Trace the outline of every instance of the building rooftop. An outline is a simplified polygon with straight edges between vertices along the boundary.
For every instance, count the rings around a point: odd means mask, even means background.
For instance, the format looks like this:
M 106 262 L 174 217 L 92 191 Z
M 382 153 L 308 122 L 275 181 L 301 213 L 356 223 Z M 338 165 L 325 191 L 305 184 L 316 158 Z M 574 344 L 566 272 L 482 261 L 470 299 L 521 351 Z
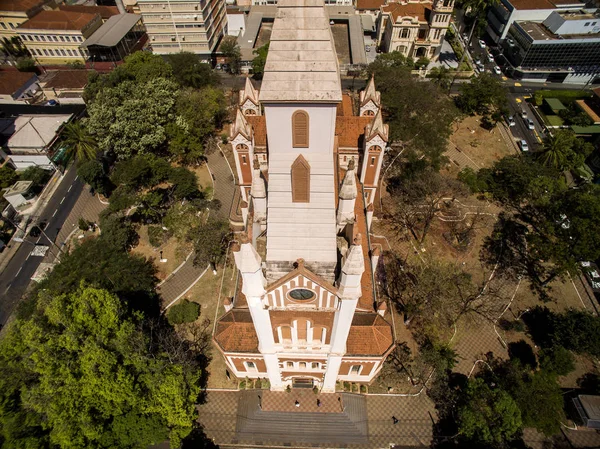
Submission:
M 381 6 L 385 5 L 385 0 L 357 0 L 356 5 L 356 9 L 361 10 L 379 10 Z
M 108 6 L 100 5 L 96 6 L 76 5 L 59 5 L 59 10 L 65 11 L 94 14 L 100 14 L 103 20 L 108 20 L 111 16 L 119 15 L 119 9 L 115 6 Z
M 34 8 L 48 2 L 45 0 L 0 0 L 0 11 L 21 12 L 26 12 L 33 8 Z
M 84 13 L 67 11 L 53 10 L 54 11 L 46 10 L 40 12 L 32 18 L 19 25 L 18 29 L 53 30 L 81 30 L 97 17 L 97 14 Z
M 33 181 L 18 181 L 6 190 L 3 196 L 6 197 L 15 195 L 19 195 L 26 194 L 33 185 Z
M 38 76 L 34 73 L 30 72 L 8 71 L 2 71 L 0 74 L 0 95 L 12 95 L 20 89 L 21 87 L 32 79 Z
M 59 128 L 71 118 L 72 114 L 61 114 L 49 115 L 22 115 L 18 116 L 14 123 L 14 132 L 8 141 L 7 145 L 10 150 L 25 148 L 29 148 L 41 150 L 53 141 Z
M 44 88 L 65 89 L 83 89 L 87 84 L 90 71 L 84 70 L 55 70 L 51 71 L 48 71 L 45 77 L 41 80 Z
M 549 0 L 509 0 L 513 7 L 518 10 L 533 10 L 548 9 L 550 10 L 555 9 L 555 5 Z
M 127 34 L 141 19 L 141 15 L 131 14 L 119 14 L 111 17 L 94 32 L 82 45 L 82 47 L 88 47 L 94 45 L 106 47 L 112 47 L 118 44 Z
M 329 17 L 322 0 L 279 0 L 276 17 L 274 23 L 260 94 L 260 102 L 338 102 L 342 100 L 341 85 L 337 57 L 329 22 Z
M 431 3 L 408 3 L 404 4 L 398 3 L 391 3 L 383 7 L 382 8 L 382 12 L 390 14 L 396 22 L 399 17 L 416 17 L 421 22 L 426 22 L 431 10 Z
M 589 419 L 596 420 L 600 420 L 600 396 L 592 395 L 579 395 L 578 397 Z
M 560 36 L 554 33 L 541 23 L 528 21 L 518 21 L 517 24 L 535 41 L 549 41 L 573 39 L 600 39 L 600 33 L 576 34 L 561 34 Z

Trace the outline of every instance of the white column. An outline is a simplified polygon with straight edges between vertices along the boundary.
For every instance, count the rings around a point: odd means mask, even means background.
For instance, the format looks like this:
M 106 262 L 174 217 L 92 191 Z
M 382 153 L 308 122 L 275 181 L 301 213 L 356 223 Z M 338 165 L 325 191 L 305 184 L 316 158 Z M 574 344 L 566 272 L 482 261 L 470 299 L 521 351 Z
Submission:
M 356 307 L 358 302 L 358 298 L 352 299 L 344 299 L 339 301 L 339 307 L 335 314 L 330 344 L 331 346 L 330 353 L 343 355 L 346 351 L 346 343 L 349 332 Z
M 270 384 L 270 389 L 276 391 L 283 391 L 284 388 L 279 367 L 279 362 L 277 354 L 263 354 L 264 359 Z
M 324 378 L 323 384 L 322 391 L 326 393 L 334 393 L 340 367 L 341 367 L 342 357 L 341 355 L 330 355 L 327 360 L 327 369 Z

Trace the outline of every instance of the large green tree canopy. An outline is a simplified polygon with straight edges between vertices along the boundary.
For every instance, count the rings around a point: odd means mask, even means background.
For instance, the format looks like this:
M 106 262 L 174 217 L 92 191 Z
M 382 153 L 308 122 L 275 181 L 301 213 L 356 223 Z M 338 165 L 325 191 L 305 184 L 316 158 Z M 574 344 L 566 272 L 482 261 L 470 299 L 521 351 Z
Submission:
M 83 286 L 70 294 L 41 293 L 34 313 L 27 319 L 14 321 L 0 343 L 0 432 L 7 447 L 114 448 L 142 448 L 170 437 L 172 447 L 178 447 L 181 441 L 192 429 L 195 405 L 199 392 L 199 370 L 183 363 L 178 363 L 162 348 L 143 333 L 140 316 L 128 313 L 119 298 L 103 290 Z

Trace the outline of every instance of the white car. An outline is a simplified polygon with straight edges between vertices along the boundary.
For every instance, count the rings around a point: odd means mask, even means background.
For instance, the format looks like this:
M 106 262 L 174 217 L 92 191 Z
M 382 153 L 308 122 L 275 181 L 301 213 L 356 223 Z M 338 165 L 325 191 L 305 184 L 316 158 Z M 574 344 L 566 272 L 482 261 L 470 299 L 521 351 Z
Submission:
M 524 152 L 528 152 L 529 150 L 529 149 L 528 145 L 526 141 L 522 139 L 521 141 L 520 139 L 519 145 L 522 151 Z
M 495 62 L 493 55 L 490 53 L 488 53 L 487 56 L 488 61 L 491 62 Z
M 520 112 L 521 117 L 524 119 L 528 118 L 527 117 L 527 113 L 523 108 Z
M 529 130 L 535 130 L 535 126 L 533 121 L 531 119 L 527 119 L 527 126 Z
M 509 116 L 507 119 L 508 125 L 511 127 L 516 125 L 516 121 L 515 121 L 513 116 Z
M 480 48 L 484 49 L 486 48 L 486 44 L 483 40 L 479 39 L 478 43 L 479 43 Z
M 501 70 L 498 66 L 494 66 L 493 70 L 495 74 L 500 76 L 501 74 L 502 76 L 502 72 Z

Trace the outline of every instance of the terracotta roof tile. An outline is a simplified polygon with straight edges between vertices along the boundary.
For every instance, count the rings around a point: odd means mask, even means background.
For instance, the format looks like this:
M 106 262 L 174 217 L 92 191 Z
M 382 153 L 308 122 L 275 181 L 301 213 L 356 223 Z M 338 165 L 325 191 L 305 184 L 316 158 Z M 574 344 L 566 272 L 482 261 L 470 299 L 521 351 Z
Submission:
M 364 314 L 356 313 L 353 319 L 347 341 L 347 355 L 367 355 L 380 356 L 386 353 L 393 345 L 393 337 L 391 325 L 379 315 L 375 313 Z
M 353 102 L 352 97 L 348 94 L 344 94 L 342 98 L 342 102 L 337 104 L 337 110 L 336 114 L 339 118 L 339 116 L 354 116 L 353 109 Z
M 44 85 L 45 88 L 66 89 L 82 89 L 88 84 L 88 76 L 90 72 L 86 70 L 56 70 L 56 71 L 47 71 L 47 77 L 43 79 Z
M 514 7 L 515 9 L 520 10 L 531 10 L 550 9 L 554 9 L 555 5 L 551 1 L 547 0 L 510 0 L 510 2 Z
M 32 78 L 36 76 L 35 73 L 28 72 L 10 71 L 2 71 L 0 74 L 0 94 L 5 95 L 12 95 L 17 91 Z
M 383 12 L 391 14 L 395 22 L 399 17 L 417 17 L 420 22 L 426 22 L 430 11 L 431 3 L 409 3 L 405 4 L 397 3 L 391 3 L 381 8 Z
M 256 146 L 267 146 L 266 122 L 264 114 L 263 116 L 244 116 L 247 120 L 252 126 L 254 130 L 254 137 Z
M 258 338 L 249 311 L 243 311 L 234 309 L 223 316 L 218 322 L 214 338 L 218 345 L 226 352 L 245 352 L 258 353 Z
M 358 308 L 363 310 L 373 311 L 375 299 L 374 298 L 372 276 L 372 268 L 369 253 L 369 246 L 366 217 L 365 210 L 364 197 L 359 191 L 355 203 L 355 211 L 356 221 L 355 232 L 360 233 L 362 240 L 361 242 L 363 253 L 365 269 L 361 277 L 362 295 L 360 299 L 359 298 Z M 360 190 L 360 183 L 357 177 L 357 186 Z
M 338 138 L 338 146 L 343 147 L 358 148 L 362 146 L 361 142 L 361 138 L 364 134 L 366 125 L 372 121 L 372 117 L 365 117 L 353 116 L 349 117 L 345 116 L 336 116 L 336 125 L 335 134 Z
M 42 5 L 48 2 L 47 0 L 0 0 L 0 11 L 23 12 L 29 11 L 31 9 Z
M 306 310 L 299 310 L 279 311 L 273 310 L 270 312 L 271 322 L 274 329 L 282 325 L 292 325 L 293 321 L 299 318 L 304 318 L 311 321 L 314 325 L 332 328 L 335 314 L 335 312 L 312 311 Z
M 116 6 L 100 5 L 96 6 L 76 5 L 59 5 L 59 10 L 65 11 L 94 14 L 100 14 L 100 15 L 104 21 L 113 16 L 119 15 L 119 11 Z
M 17 29 L 26 29 L 61 30 L 81 30 L 84 28 L 98 16 L 94 14 L 65 11 L 52 11 L 48 10 L 41 12 L 20 25 Z
M 357 0 L 356 6 L 357 10 L 379 10 L 381 6 L 385 5 L 385 0 Z

